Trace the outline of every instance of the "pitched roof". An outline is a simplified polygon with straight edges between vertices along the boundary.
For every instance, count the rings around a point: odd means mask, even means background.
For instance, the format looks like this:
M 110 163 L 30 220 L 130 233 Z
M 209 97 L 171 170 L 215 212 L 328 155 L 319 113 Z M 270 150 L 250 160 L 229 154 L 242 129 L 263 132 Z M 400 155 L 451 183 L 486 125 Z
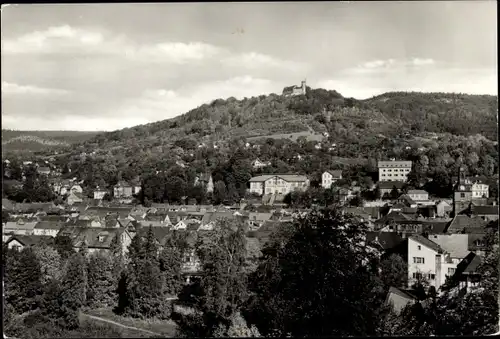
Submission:
M 422 221 L 423 228 L 423 232 L 424 231 L 430 234 L 436 234 L 445 233 L 446 228 L 449 223 L 449 221 Z
M 485 205 L 475 206 L 477 205 L 472 205 L 471 207 L 471 211 L 473 215 L 481 215 L 498 216 L 499 214 L 499 207 L 497 206 Z
M 342 170 L 327 170 L 324 172 L 327 172 L 331 174 L 334 178 L 340 178 L 342 175 Z
M 83 245 L 83 241 L 85 241 L 88 248 L 100 248 L 105 249 L 109 248 L 114 237 L 124 232 L 125 230 L 121 228 L 102 228 L 93 227 L 89 228 L 81 228 L 73 234 L 73 242 L 74 246 L 79 247 Z M 100 236 L 103 236 L 102 241 L 98 241 Z
M 390 287 L 389 292 L 387 293 L 391 294 L 392 293 L 402 297 L 409 300 L 416 300 L 415 296 L 410 293 L 406 291 L 404 291 L 395 287 Z
M 406 194 L 401 195 L 398 199 L 399 200 L 403 200 L 409 204 L 416 204 L 416 202 Z
M 37 221 L 33 222 L 23 222 L 25 221 L 17 222 L 12 222 L 10 221 L 5 223 L 4 230 L 8 229 L 13 230 L 11 229 L 26 230 L 33 230 L 38 222 Z
M 396 187 L 397 189 L 401 189 L 404 187 L 405 183 L 400 181 L 380 181 L 378 184 L 378 185 L 380 189 L 393 189 L 393 187 Z
M 477 230 L 484 229 L 488 222 L 479 217 L 470 217 L 466 215 L 457 215 L 450 223 L 445 232 L 451 233 L 462 232 L 465 228 L 472 230 L 476 229 Z
M 38 235 L 13 235 L 7 240 L 6 244 L 10 243 L 11 241 L 16 240 L 25 246 L 28 246 L 41 244 L 45 244 L 49 245 L 53 243 L 54 239 L 52 236 Z
M 393 248 L 397 246 L 405 240 L 395 232 L 384 232 L 370 231 L 366 233 L 366 242 L 368 243 L 373 242 L 377 243 L 385 250 Z
M 289 174 L 270 174 L 266 175 L 262 175 L 254 177 L 250 179 L 250 182 L 262 182 L 266 181 L 271 178 L 278 177 L 288 182 L 301 182 L 306 181 L 309 179 L 307 177 L 303 175 Z
M 408 194 L 428 194 L 428 192 L 424 190 L 410 190 L 409 189 Z
M 59 230 L 65 226 L 65 222 L 57 221 L 56 222 L 52 221 L 39 221 L 34 228 L 37 229 L 55 230 Z
M 407 168 L 411 168 L 412 164 L 412 162 L 410 161 L 378 161 L 378 167 L 381 168 L 392 168 L 396 167 Z
M 457 266 L 455 273 L 453 277 L 456 278 L 463 274 L 469 274 L 476 273 L 477 269 L 482 262 L 482 258 L 478 255 L 473 252 L 470 252 Z
M 441 234 L 439 235 L 430 235 L 429 239 L 439 245 L 443 249 L 450 254 L 451 257 L 456 258 L 463 258 L 469 253 L 468 248 L 468 234 Z
M 421 235 L 417 234 L 413 234 L 408 238 L 415 241 L 439 253 L 443 253 L 445 251 L 439 245 L 432 241 L 426 238 Z

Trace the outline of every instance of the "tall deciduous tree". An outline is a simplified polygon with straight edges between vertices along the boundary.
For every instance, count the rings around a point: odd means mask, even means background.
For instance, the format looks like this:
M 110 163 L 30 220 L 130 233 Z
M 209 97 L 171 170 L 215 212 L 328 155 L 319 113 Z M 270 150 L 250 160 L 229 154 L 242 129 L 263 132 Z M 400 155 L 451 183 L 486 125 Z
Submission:
M 61 257 L 57 251 L 52 247 L 42 244 L 44 245 L 34 246 L 33 250 L 39 262 L 42 275 L 41 278 L 42 284 L 46 284 L 53 279 L 57 280 L 61 278 L 62 274 L 62 262 Z
M 266 248 L 263 260 L 254 277 L 253 284 L 256 295 L 250 316 L 263 334 L 310 336 L 367 335 L 376 333 L 379 320 L 378 307 L 386 296 L 377 277 L 377 270 L 374 264 L 377 260 L 377 251 L 369 246 L 363 246 L 367 226 L 348 215 L 342 215 L 340 209 L 335 208 L 321 211 L 314 211 L 304 218 L 297 220 L 287 235 L 274 242 L 271 248 Z M 275 319 L 269 322 L 268 318 Z
M 407 268 L 407 264 L 400 256 L 396 254 L 392 254 L 387 258 L 381 261 L 380 267 L 381 271 L 381 278 L 386 288 L 395 287 L 399 288 L 406 287 L 408 279 Z
M 219 325 L 229 326 L 231 317 L 241 308 L 247 299 L 246 278 L 246 256 L 244 226 L 237 222 L 221 219 L 215 230 L 202 236 L 197 245 L 197 253 L 202 265 L 202 276 L 195 291 L 197 291 L 194 297 L 189 300 L 196 311 L 193 315 L 185 316 L 179 323 L 181 332 L 188 335 L 201 336 L 212 336 Z

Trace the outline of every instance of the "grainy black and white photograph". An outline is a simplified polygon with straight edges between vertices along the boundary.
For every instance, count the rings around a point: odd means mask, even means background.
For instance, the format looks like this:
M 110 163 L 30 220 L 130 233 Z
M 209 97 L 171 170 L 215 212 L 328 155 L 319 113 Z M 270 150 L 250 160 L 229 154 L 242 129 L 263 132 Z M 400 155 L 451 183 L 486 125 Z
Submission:
M 2 240 L 3 337 L 10 339 L 68 338 L 271 337 L 304 337 L 479 336 L 499 333 L 498 122 L 497 1 L 334 1 L 330 2 L 262 2 L 47 4 L 14 4 L 1 6 Z

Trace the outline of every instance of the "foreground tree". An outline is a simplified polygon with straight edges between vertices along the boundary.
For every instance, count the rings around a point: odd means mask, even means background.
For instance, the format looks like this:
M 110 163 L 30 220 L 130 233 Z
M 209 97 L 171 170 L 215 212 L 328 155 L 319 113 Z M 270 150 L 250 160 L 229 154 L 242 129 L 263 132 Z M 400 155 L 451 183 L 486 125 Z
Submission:
M 4 253 L 5 267 L 4 285 L 5 289 L 5 300 L 6 304 L 11 305 L 16 313 L 21 314 L 25 312 L 32 311 L 38 307 L 38 299 L 42 292 L 42 274 L 39 263 L 35 254 L 31 248 L 27 247 L 20 252 L 13 250 L 6 249 Z
M 377 252 L 373 247 L 363 246 L 366 226 L 350 216 L 344 216 L 338 208 L 312 212 L 304 218 L 297 220 L 287 235 L 283 234 L 264 250 L 264 256 L 260 266 L 253 278 L 252 289 L 255 294 L 249 312 L 250 318 L 264 335 L 324 336 L 370 335 L 376 333 L 379 321 L 378 309 L 385 296 L 376 268 Z
M 40 266 L 41 274 L 42 274 L 41 279 L 42 284 L 45 285 L 53 279 L 59 280 L 62 276 L 62 266 L 61 257 L 57 251 L 52 247 L 42 244 L 44 245 L 34 246 L 33 251 L 39 262 Z
M 95 308 L 107 307 L 112 305 L 115 299 L 116 279 L 113 275 L 113 262 L 111 257 L 98 252 L 90 255 L 89 257 L 88 270 L 88 286 L 86 298 L 86 304 L 88 307 Z
M 227 220 L 220 220 L 215 230 L 208 233 L 201 237 L 197 245 L 197 254 L 202 264 L 202 278 L 192 286 L 185 287 L 193 293 L 184 301 L 194 308 L 195 313 L 182 317 L 178 320 L 180 334 L 200 337 L 213 336 L 216 330 L 221 326 L 225 328 L 231 325 L 231 319 L 244 304 L 247 299 L 246 276 L 246 254 L 244 226 L 238 222 L 234 222 Z
M 387 290 L 392 286 L 397 288 L 406 287 L 408 279 L 407 272 L 407 264 L 402 257 L 396 254 L 392 254 L 387 258 L 381 261 L 380 267 L 381 271 L 380 275 L 383 282 Z

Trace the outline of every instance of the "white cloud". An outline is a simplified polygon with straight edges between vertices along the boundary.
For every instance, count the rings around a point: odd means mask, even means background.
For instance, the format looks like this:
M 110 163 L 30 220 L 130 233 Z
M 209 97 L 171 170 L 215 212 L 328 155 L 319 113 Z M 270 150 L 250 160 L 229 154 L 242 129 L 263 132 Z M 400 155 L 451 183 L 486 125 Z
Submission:
M 73 28 L 67 25 L 51 27 L 43 31 L 37 31 L 23 35 L 15 39 L 10 39 L 3 41 L 2 48 L 4 53 L 13 54 L 24 54 L 62 52 L 61 49 L 74 48 L 80 46 L 86 48 L 99 45 L 104 41 L 103 35 L 99 32 L 83 29 Z
M 292 69 L 303 69 L 308 66 L 302 63 L 275 58 L 268 55 L 263 54 L 254 52 L 244 53 L 239 54 L 231 55 L 226 58 L 222 60 L 222 63 L 233 67 L 244 67 L 250 69 L 260 68 L 265 67 L 277 68 Z
M 362 63 L 353 68 L 349 69 L 344 72 L 349 73 L 384 73 L 397 71 L 403 69 L 409 69 L 430 66 L 437 64 L 433 59 L 427 58 L 414 58 L 406 60 L 391 59 L 393 58 L 385 60 L 374 60 Z
M 139 46 L 129 46 L 126 51 L 126 56 L 135 60 L 152 62 L 150 61 L 171 62 L 180 64 L 192 61 L 199 61 L 208 58 L 212 58 L 224 51 L 221 48 L 208 44 L 200 42 L 180 43 L 182 42 L 166 42 L 153 45 Z
M 70 93 L 70 91 L 60 89 L 44 88 L 35 86 L 27 85 L 19 85 L 14 83 L 10 83 L 2 80 L 2 94 L 24 94 L 47 95 L 65 95 Z

